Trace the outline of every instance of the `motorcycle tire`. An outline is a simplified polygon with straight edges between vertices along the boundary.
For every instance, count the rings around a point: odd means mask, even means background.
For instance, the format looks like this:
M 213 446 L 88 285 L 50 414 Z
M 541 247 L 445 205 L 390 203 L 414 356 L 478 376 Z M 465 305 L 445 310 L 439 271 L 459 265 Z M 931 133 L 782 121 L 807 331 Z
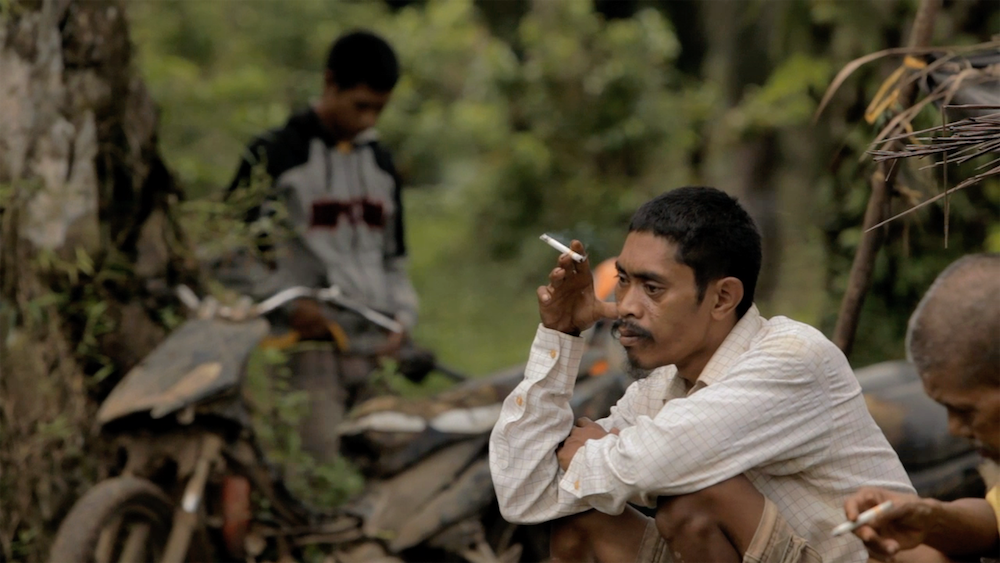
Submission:
M 172 502 L 158 487 L 148 480 L 127 476 L 110 478 L 96 485 L 77 501 L 58 529 L 49 557 L 50 563 L 120 561 L 132 559 L 125 552 L 133 553 L 135 562 L 157 561 L 161 557 L 169 535 L 174 511 Z

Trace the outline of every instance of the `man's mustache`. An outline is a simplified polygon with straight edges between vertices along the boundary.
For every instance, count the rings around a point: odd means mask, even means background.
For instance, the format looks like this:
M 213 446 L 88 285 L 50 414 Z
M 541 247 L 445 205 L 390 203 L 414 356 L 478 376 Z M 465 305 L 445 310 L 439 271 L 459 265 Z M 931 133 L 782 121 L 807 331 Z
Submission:
M 646 339 L 652 339 L 652 334 L 647 330 L 641 327 L 637 324 L 631 321 L 623 319 L 616 319 L 611 326 L 611 333 L 616 339 L 620 337 L 623 330 L 630 336 Z
M 996 454 L 1000 453 L 996 449 L 977 439 L 971 439 L 970 441 L 975 449 L 984 452 L 991 454 Z

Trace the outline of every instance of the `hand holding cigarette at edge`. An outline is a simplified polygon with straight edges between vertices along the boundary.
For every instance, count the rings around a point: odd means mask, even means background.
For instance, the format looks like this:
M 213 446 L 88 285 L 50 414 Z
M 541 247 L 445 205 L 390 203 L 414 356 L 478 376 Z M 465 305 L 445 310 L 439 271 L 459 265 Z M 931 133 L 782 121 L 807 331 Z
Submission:
M 617 309 L 614 303 L 606 303 L 596 297 L 593 278 L 583 245 L 580 241 L 574 239 L 568 247 L 543 234 L 541 239 L 554 248 L 564 253 L 558 258 L 557 267 L 550 272 L 548 285 L 538 287 L 537 292 L 541 320 L 544 327 L 571 335 L 576 336 L 602 318 L 617 318 Z

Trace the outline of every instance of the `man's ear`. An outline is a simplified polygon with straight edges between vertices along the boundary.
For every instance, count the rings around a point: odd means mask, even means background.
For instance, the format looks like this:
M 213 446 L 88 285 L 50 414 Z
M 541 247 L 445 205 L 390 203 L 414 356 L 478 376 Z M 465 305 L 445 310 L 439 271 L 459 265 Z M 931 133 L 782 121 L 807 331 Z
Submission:
M 324 73 L 324 86 L 327 88 L 332 88 L 336 93 L 337 87 L 333 71 L 330 69 L 326 69 Z
M 744 290 L 742 282 L 738 279 L 734 277 L 726 277 L 715 281 L 713 285 L 715 286 L 716 300 L 712 310 L 712 316 L 717 320 L 722 320 L 732 312 L 735 314 L 735 310 L 744 297 Z

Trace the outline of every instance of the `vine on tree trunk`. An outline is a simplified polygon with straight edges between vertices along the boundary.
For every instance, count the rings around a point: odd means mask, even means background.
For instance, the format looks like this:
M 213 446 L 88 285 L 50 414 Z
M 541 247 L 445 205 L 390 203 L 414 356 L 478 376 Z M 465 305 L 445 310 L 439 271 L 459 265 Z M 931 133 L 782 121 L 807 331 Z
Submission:
M 132 51 L 122 5 L 116 1 L 73 2 L 46 0 L 39 2 L 8 2 L 0 6 L 0 74 L 5 78 L 0 94 L 0 139 L 0 302 L 0 507 L 0 548 L 5 559 L 44 560 L 52 532 L 69 507 L 90 485 L 107 474 L 112 453 L 99 440 L 92 420 L 99 399 L 122 374 L 148 353 L 166 335 L 159 310 L 170 286 L 196 279 L 194 262 L 171 208 L 182 196 L 158 154 L 156 137 L 157 111 L 131 63 Z

